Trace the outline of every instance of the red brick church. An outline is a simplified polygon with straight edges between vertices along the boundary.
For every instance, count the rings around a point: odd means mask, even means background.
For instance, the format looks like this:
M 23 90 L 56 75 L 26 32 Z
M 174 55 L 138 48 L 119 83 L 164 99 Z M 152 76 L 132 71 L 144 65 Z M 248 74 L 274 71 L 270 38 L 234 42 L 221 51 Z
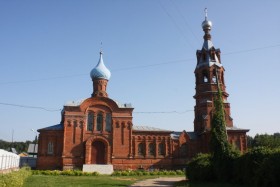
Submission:
M 196 84 L 194 97 L 196 101 L 194 109 L 195 116 L 194 121 L 194 131 L 184 131 L 180 132 L 167 130 L 145 126 L 136 126 L 133 122 L 133 107 L 129 104 L 122 104 L 110 98 L 106 90 L 111 74 L 104 64 L 103 59 L 102 52 L 100 52 L 100 58 L 98 64 L 92 70 L 90 74 L 93 84 L 93 92 L 89 98 L 79 102 L 68 103 L 64 107 L 60 124 L 39 129 L 39 142 L 37 166 L 38 169 L 65 169 L 82 168 L 84 164 L 112 164 L 114 169 L 140 169 L 158 168 L 171 169 L 183 167 L 183 165 L 197 153 L 209 151 L 209 145 L 212 113 L 213 109 L 213 98 L 217 91 L 217 86 L 219 84 L 223 94 L 225 112 L 227 127 L 228 141 L 238 149 L 243 152 L 247 149 L 246 134 L 248 130 L 234 127 L 230 112 L 230 104 L 227 100 L 229 94 L 227 93 L 224 78 L 224 68 L 221 62 L 220 53 L 220 49 L 215 48 L 211 40 L 210 32 L 212 24 L 206 17 L 202 24 L 203 31 L 205 32 L 202 49 L 196 51 L 197 61 L 195 70 Z

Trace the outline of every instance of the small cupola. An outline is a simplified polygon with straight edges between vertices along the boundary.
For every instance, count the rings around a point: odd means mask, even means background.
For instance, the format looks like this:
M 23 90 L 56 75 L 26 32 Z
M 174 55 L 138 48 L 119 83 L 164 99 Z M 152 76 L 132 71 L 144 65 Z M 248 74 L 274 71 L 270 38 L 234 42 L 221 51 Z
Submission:
M 219 67 L 223 66 L 222 65 L 220 61 L 220 50 L 215 48 L 212 41 L 211 40 L 211 36 L 210 32 L 212 28 L 212 23 L 208 18 L 207 12 L 207 8 L 203 11 L 205 11 L 205 19 L 202 23 L 201 25 L 204 32 L 204 37 L 203 35 L 204 41 L 201 50 L 197 50 L 197 66 L 196 68 L 206 67 L 210 67 L 215 64 L 216 65 Z

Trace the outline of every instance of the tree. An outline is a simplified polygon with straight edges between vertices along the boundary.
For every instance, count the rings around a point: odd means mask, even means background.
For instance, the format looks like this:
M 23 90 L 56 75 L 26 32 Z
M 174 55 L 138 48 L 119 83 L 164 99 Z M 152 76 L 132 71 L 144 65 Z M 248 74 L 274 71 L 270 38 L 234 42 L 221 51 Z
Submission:
M 218 158 L 224 155 L 228 155 L 230 151 L 230 144 L 228 143 L 226 129 L 226 124 L 224 110 L 222 95 L 221 91 L 218 87 L 218 93 L 214 99 L 214 108 L 213 117 L 211 123 L 211 136 L 210 145 L 211 151 L 213 155 L 213 158 Z
M 233 172 L 233 166 L 234 160 L 239 154 L 233 150 L 227 139 L 226 124 L 224 110 L 222 95 L 222 93 L 218 85 L 218 92 L 215 98 L 214 99 L 214 108 L 213 117 L 211 123 L 211 134 L 210 145 L 212 156 L 212 157 L 214 172 L 216 176 L 219 181 L 229 181 L 233 175 L 232 170 Z
M 252 147 L 258 147 L 260 146 L 270 148 L 279 148 L 280 146 L 280 134 L 278 133 L 274 133 L 273 135 L 263 134 L 261 135 L 257 134 L 254 138 L 252 143 Z
M 15 148 L 18 153 L 25 152 L 27 151 L 28 147 L 28 146 L 31 142 L 32 141 L 18 142 L 8 142 L 0 139 L 0 149 L 5 149 L 3 150 L 11 151 L 11 148 Z
M 253 144 L 254 138 L 248 135 L 247 135 L 246 139 L 247 137 L 247 146 L 248 148 L 252 148 L 253 146 Z

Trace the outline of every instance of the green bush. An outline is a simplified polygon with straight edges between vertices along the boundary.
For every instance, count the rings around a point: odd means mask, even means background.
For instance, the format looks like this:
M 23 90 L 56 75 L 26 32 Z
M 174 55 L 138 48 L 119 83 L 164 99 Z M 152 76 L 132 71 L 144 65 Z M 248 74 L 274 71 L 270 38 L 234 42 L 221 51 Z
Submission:
M 257 173 L 261 166 L 264 160 L 269 157 L 270 154 L 271 156 L 272 150 L 262 147 L 257 147 L 244 154 L 236 160 L 234 170 L 234 182 L 237 183 L 241 184 L 254 185 L 256 180 L 257 180 Z
M 0 177 L 0 187 L 19 187 L 23 186 L 24 181 L 27 177 L 31 175 L 31 172 L 29 167 L 23 167 L 18 171 L 14 171 L 10 173 L 5 174 L 1 174 Z
M 186 171 L 186 175 L 190 181 L 213 181 L 214 179 L 214 175 L 212 162 L 212 158 L 210 154 L 199 154 L 193 158 L 187 165 Z
M 66 170 L 62 171 L 58 170 L 33 170 L 32 173 L 32 175 L 51 175 L 56 176 L 60 175 L 69 176 L 97 176 L 100 174 L 97 172 L 83 172 L 80 170 Z
M 181 170 L 174 171 L 170 170 L 171 171 L 167 170 L 156 170 L 152 171 L 138 170 L 132 170 L 127 171 L 114 171 L 112 175 L 113 176 L 144 176 L 142 175 L 146 176 L 151 175 L 151 176 L 160 175 L 182 175 L 185 173 Z
M 184 175 L 185 174 L 183 170 L 176 170 L 176 174 L 179 175 Z
M 98 176 L 101 175 L 97 172 L 92 172 L 92 176 Z
M 280 186 L 280 150 L 275 150 L 267 159 L 266 157 L 257 172 L 255 179 L 255 186 L 260 187 L 276 187 Z
M 137 176 L 142 176 L 143 175 L 143 171 L 139 170 L 136 170 L 135 173 Z
M 218 160 L 217 159 L 213 159 L 212 164 L 213 162 L 214 174 L 216 179 L 220 182 L 231 182 L 233 181 L 234 171 L 235 164 L 240 156 L 240 152 L 233 149 L 229 149 L 226 153 L 220 156 Z

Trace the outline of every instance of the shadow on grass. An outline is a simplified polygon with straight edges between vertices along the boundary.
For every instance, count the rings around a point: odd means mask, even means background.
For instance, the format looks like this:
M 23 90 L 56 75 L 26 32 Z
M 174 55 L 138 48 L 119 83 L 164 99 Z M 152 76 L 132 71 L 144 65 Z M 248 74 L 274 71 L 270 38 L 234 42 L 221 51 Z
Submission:
M 218 183 L 210 182 L 206 183 L 202 182 L 192 182 L 185 180 L 178 182 L 173 186 L 178 187 L 247 187 L 243 185 L 232 184 L 226 183 Z

